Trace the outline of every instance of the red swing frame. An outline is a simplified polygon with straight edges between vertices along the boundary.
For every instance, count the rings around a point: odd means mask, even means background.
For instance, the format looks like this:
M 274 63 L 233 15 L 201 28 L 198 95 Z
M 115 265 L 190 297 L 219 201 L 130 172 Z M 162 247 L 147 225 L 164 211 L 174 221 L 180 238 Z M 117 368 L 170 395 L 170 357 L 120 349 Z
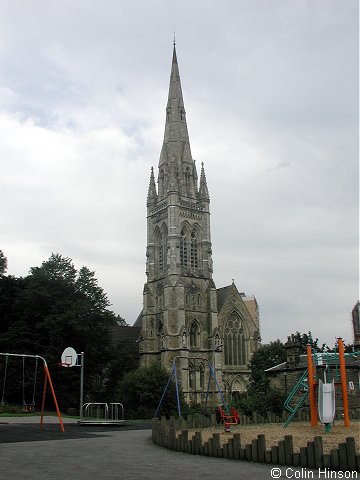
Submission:
M 10 357 L 33 358 L 42 360 L 43 362 L 45 376 L 44 377 L 44 383 L 42 401 L 41 414 L 40 425 L 40 429 L 43 430 L 43 424 L 45 400 L 46 393 L 47 387 L 47 383 L 49 383 L 50 388 L 54 402 L 57 414 L 62 432 L 64 432 L 64 427 L 56 396 L 52 382 L 49 370 L 45 358 L 41 356 L 37 355 L 22 354 L 6 353 L 1 353 L 0 351 L 0 356 Z

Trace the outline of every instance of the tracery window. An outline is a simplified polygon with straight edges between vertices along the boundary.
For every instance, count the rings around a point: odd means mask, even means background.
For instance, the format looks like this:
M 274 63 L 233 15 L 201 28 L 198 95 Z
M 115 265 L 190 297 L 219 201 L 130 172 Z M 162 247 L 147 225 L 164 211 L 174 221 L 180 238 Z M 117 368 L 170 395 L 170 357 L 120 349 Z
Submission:
M 195 390 L 195 374 L 194 367 L 192 363 L 189 363 L 189 385 L 190 389 Z
M 245 333 L 242 324 L 241 320 L 238 314 L 234 312 L 231 314 L 226 323 L 224 331 L 224 347 L 225 365 L 246 365 L 247 361 L 246 348 Z
M 181 232 L 180 251 L 180 261 L 181 265 L 183 268 L 187 268 L 188 264 L 188 240 L 187 235 L 185 230 L 183 229 Z
M 198 325 L 196 321 L 194 321 L 191 325 L 189 333 L 190 335 L 190 347 L 192 347 L 193 348 L 198 346 L 198 342 L 199 330 Z
M 163 271 L 164 269 L 164 244 L 163 235 L 160 235 L 159 238 L 158 252 L 159 264 L 158 262 L 159 267 L 159 271 Z
M 203 364 L 201 363 L 199 366 L 199 370 L 200 388 L 202 390 L 204 390 L 205 386 L 205 368 Z
M 197 240 L 195 231 L 193 231 L 191 235 L 191 241 L 190 254 L 191 270 L 197 270 L 198 268 L 198 255 Z

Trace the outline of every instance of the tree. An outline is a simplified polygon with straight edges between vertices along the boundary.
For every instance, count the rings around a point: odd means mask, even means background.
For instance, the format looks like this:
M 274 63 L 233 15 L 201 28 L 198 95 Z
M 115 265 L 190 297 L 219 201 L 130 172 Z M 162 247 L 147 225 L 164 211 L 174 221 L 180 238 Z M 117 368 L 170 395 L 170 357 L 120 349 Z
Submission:
M 110 304 L 106 294 L 102 288 L 98 286 L 98 282 L 95 276 L 95 272 L 90 271 L 85 265 L 79 271 L 75 283 L 75 290 L 81 293 L 91 300 L 95 309 L 102 311 L 106 309 Z
M 307 351 L 306 347 L 309 343 L 312 347 L 316 352 L 324 352 L 326 348 L 326 344 L 323 344 L 320 348 L 318 344 L 319 340 L 317 337 L 314 341 L 311 331 L 310 332 L 301 334 L 298 330 L 294 335 L 295 341 L 296 341 L 301 345 L 303 354 Z
M 267 411 L 272 411 L 279 414 L 283 408 L 283 404 L 285 397 L 283 393 L 269 387 L 269 380 L 265 372 L 265 370 L 286 361 L 286 351 L 284 345 L 279 339 L 262 346 L 254 353 L 250 363 L 250 385 L 246 396 L 237 400 L 236 405 L 242 413 L 248 415 L 255 411 L 264 415 Z
M 7 269 L 7 259 L 4 254 L 2 250 L 0 250 L 0 277 L 2 277 L 5 273 Z
M 146 367 L 141 367 L 136 370 L 126 373 L 119 387 L 119 398 L 124 404 L 127 415 L 131 418 L 151 418 L 154 414 L 159 403 L 165 387 L 169 379 L 169 373 L 161 367 L 158 362 Z M 175 386 L 173 382 L 169 388 L 165 397 L 161 410 L 161 415 L 167 415 L 176 414 L 177 410 L 177 406 Z M 181 402 L 184 403 L 181 391 L 180 392 Z
M 77 273 L 71 258 L 52 253 L 49 259 L 43 262 L 40 267 L 32 267 L 27 277 L 19 279 L 9 276 L 0 277 L 0 350 L 15 353 L 39 354 L 45 357 L 51 369 L 54 384 L 62 386 L 58 390 L 59 402 L 63 405 L 77 405 L 79 388 L 79 369 L 64 369 L 59 366 L 60 356 L 65 347 L 72 346 L 78 353 L 85 351 L 86 365 L 84 390 L 88 400 L 98 400 L 105 388 L 104 379 L 111 366 L 111 361 L 116 357 L 111 344 L 111 328 L 117 318 L 113 312 L 106 309 L 109 304 L 106 294 L 98 284 L 95 273 L 83 266 Z M 17 402 L 16 396 L 20 390 L 21 377 L 16 377 L 14 370 L 13 381 L 8 385 L 9 399 Z
M 59 281 L 63 281 L 67 284 L 74 284 L 76 275 L 76 270 L 73 264 L 71 259 L 68 257 L 64 257 L 60 254 L 56 254 L 52 253 L 48 260 L 42 263 L 41 267 L 32 267 L 29 272 L 33 275 L 43 275 L 49 280 Z
M 251 372 L 250 377 L 250 381 L 251 387 L 257 391 L 265 393 L 268 389 L 269 383 L 267 375 L 265 374 L 265 370 L 286 361 L 286 350 L 284 345 L 278 338 L 277 340 L 268 344 L 262 346 L 254 353 L 250 362 L 250 368 Z

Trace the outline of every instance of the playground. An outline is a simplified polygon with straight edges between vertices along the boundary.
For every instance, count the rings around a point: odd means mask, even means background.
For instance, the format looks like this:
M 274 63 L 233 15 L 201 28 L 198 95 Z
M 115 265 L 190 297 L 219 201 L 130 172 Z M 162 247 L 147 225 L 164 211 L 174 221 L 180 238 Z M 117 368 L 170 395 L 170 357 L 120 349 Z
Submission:
M 336 448 L 339 444 L 345 442 L 347 437 L 354 437 L 356 442 L 357 452 L 360 448 L 359 440 L 360 428 L 360 422 L 353 419 L 349 427 L 345 429 L 342 421 L 336 421 L 332 427 L 331 432 L 324 434 L 324 425 L 319 424 L 313 428 L 308 422 L 293 422 L 285 431 L 282 424 L 269 424 L 247 425 L 232 426 L 231 433 L 241 433 L 241 440 L 244 444 L 249 443 L 259 435 L 264 433 L 266 440 L 266 444 L 270 447 L 277 444 L 286 434 L 292 435 L 294 444 L 294 449 L 298 450 L 309 442 L 313 440 L 315 436 L 322 436 L 323 440 L 324 453 L 329 453 L 332 448 Z M 204 429 L 202 433 L 205 442 L 215 433 L 219 431 L 221 444 L 228 440 L 229 434 L 225 432 L 222 426 L 218 428 Z

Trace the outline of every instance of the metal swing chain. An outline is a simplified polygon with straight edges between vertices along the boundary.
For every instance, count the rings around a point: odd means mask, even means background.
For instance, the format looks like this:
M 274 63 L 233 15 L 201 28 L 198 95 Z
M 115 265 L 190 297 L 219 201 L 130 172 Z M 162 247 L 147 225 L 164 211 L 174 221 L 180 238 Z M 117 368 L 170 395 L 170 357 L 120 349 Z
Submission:
M 7 373 L 8 359 L 8 355 L 6 355 L 5 366 L 4 373 L 3 388 L 2 393 L 2 397 L 1 404 L 4 405 L 5 385 L 6 386 Z
M 36 385 L 37 375 L 38 361 L 38 357 L 36 357 L 35 367 L 34 380 L 33 394 L 32 405 L 35 405 L 35 399 Z

